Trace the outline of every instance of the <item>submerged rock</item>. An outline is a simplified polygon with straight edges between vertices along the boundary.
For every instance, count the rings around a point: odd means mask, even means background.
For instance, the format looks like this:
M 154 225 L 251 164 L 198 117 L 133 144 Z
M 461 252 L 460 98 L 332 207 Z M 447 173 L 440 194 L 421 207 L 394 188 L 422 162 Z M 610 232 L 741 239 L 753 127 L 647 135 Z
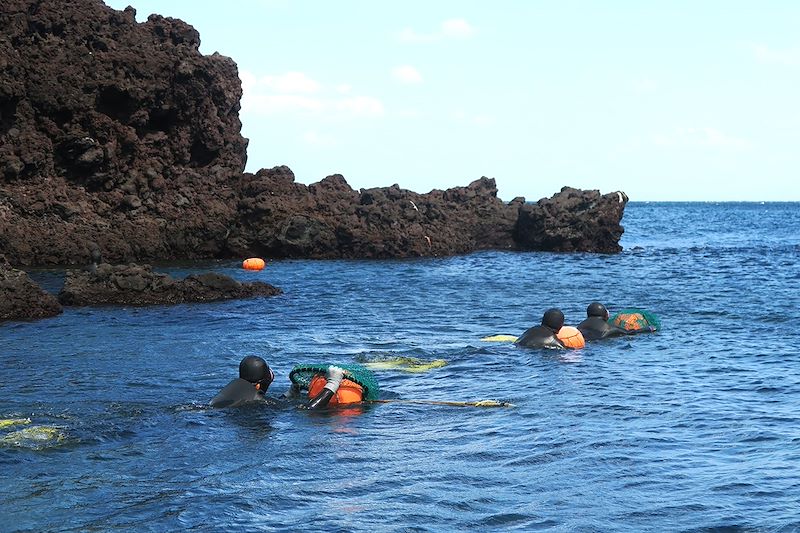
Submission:
M 62 307 L 54 296 L 44 290 L 29 278 L 26 272 L 12 268 L 6 261 L 4 257 L 0 254 L 0 321 L 13 320 L 25 320 L 46 318 L 58 315 L 63 312 Z
M 64 285 L 57 299 L 65 306 L 83 306 L 109 304 L 134 306 L 196 302 L 203 302 L 260 296 L 272 296 L 281 294 L 281 290 L 269 284 L 261 282 L 242 283 L 228 276 L 214 272 L 191 275 L 182 280 L 177 280 L 166 274 L 152 272 L 150 265 L 111 265 L 103 262 L 94 272 L 82 270 L 72 270 L 67 272 Z

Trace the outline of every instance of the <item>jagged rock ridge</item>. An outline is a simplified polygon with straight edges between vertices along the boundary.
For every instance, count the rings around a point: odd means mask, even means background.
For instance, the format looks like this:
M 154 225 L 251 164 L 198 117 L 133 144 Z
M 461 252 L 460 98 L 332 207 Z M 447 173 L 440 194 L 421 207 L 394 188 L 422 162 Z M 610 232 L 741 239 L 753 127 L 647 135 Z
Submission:
M 182 21 L 154 15 L 137 24 L 133 8 L 117 11 L 96 0 L 5 0 L 0 6 L 0 251 L 15 265 L 88 264 L 95 242 L 107 262 L 119 263 L 261 255 L 272 257 L 399 257 L 448 255 L 489 248 L 609 252 L 619 252 L 620 224 L 627 196 L 569 189 L 531 206 L 520 197 L 508 203 L 498 199 L 495 180 L 483 177 L 467 186 L 420 194 L 395 186 L 354 191 L 339 174 L 308 186 L 297 183 L 290 169 L 282 166 L 252 174 L 243 172 L 247 148 L 238 115 L 242 89 L 235 62 L 217 54 L 202 56 L 197 31 Z

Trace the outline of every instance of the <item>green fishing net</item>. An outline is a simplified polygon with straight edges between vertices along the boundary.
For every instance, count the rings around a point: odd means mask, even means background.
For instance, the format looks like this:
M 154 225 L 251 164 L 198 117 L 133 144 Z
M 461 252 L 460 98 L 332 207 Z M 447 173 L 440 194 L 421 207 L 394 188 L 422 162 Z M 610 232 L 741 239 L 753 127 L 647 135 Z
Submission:
M 657 316 L 650 312 L 640 309 L 631 308 L 622 310 L 613 315 L 610 320 L 611 323 L 628 331 L 657 331 L 661 329 L 661 323 Z
M 340 364 L 334 365 L 345 370 L 345 378 L 355 382 L 363 388 L 364 396 L 364 400 L 377 400 L 379 396 L 379 386 L 376 378 L 372 371 L 362 365 L 354 364 Z M 320 374 L 325 375 L 330 364 L 327 363 L 297 364 L 291 371 L 289 375 L 290 380 L 302 389 L 308 389 L 310 383 L 314 376 Z

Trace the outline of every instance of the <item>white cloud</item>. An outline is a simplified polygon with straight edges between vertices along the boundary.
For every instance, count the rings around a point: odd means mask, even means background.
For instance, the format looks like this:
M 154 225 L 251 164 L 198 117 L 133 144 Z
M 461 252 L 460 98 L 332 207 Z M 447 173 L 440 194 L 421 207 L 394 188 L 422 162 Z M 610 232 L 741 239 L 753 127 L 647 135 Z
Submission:
M 352 86 L 345 84 L 327 87 L 303 73 L 294 72 L 278 75 L 270 75 L 258 77 L 247 71 L 240 71 L 243 92 L 242 103 L 242 112 L 262 115 L 285 114 L 312 114 L 330 116 L 337 118 L 370 117 L 381 117 L 385 112 L 382 102 L 375 97 L 352 94 Z
M 392 77 L 400 82 L 408 84 L 417 84 L 422 82 L 422 76 L 413 66 L 407 65 L 399 66 L 392 69 Z
M 475 31 L 471 25 L 464 19 L 450 19 L 443 22 L 441 26 L 441 32 L 445 37 L 454 38 L 468 38 L 474 35 Z
M 250 72 L 246 70 L 239 71 L 239 76 L 242 82 L 242 88 L 244 92 L 251 90 L 259 83 L 255 75 Z
M 494 123 L 496 119 L 494 115 L 488 114 L 478 114 L 471 118 L 472 122 L 479 125 L 488 125 Z
M 657 82 L 651 79 L 647 78 L 642 78 L 633 81 L 632 86 L 634 93 L 651 93 L 656 91 L 658 87 Z
M 322 100 L 299 95 L 277 94 L 265 94 L 245 92 L 242 99 L 242 109 L 246 111 L 255 111 L 266 114 L 272 114 L 282 112 L 321 112 L 325 106 Z
M 653 144 L 664 147 L 703 147 L 726 148 L 735 148 L 739 149 L 750 148 L 752 145 L 750 141 L 728 135 L 714 128 L 708 127 L 689 127 L 687 128 L 676 128 L 673 132 L 666 134 L 660 133 L 652 135 L 651 139 Z
M 451 116 L 455 121 L 460 122 L 478 125 L 487 125 L 495 123 L 497 118 L 493 115 L 485 113 L 476 114 L 468 113 L 463 110 L 457 110 L 452 112 Z
M 405 28 L 398 33 L 397 37 L 401 42 L 418 43 L 431 42 L 446 39 L 462 39 L 469 38 L 475 35 L 476 31 L 465 19 L 448 19 L 441 23 L 440 28 L 436 31 L 429 33 L 420 33 L 409 27 Z
M 800 65 L 800 48 L 782 49 L 771 49 L 765 45 L 758 45 L 754 47 L 754 54 L 757 60 L 764 63 L 781 64 L 795 66 Z
M 396 116 L 401 118 L 410 119 L 414 119 L 422 117 L 422 113 L 416 109 L 403 109 L 396 112 Z
M 382 102 L 375 98 L 363 96 L 342 99 L 335 102 L 335 108 L 340 111 L 344 111 L 351 115 L 377 117 L 384 115 L 384 108 Z
M 317 93 L 321 88 L 321 84 L 301 72 L 289 72 L 285 74 L 270 76 L 263 76 L 259 81 L 261 85 L 275 92 L 292 94 L 297 93 Z
M 750 147 L 751 143 L 747 140 L 730 136 L 719 131 L 713 128 L 702 128 L 699 133 L 701 139 L 700 142 L 707 145 L 721 147 L 726 147 L 745 148 Z

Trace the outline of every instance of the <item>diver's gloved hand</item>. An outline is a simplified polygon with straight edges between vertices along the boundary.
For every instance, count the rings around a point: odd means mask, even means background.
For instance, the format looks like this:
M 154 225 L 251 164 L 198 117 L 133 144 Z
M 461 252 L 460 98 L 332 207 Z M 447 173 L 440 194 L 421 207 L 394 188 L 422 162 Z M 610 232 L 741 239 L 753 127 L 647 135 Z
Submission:
M 331 365 L 328 368 L 326 376 L 326 384 L 324 388 L 330 390 L 334 393 L 336 393 L 341 384 L 341 383 L 344 378 L 344 369 L 340 368 L 341 367 Z

